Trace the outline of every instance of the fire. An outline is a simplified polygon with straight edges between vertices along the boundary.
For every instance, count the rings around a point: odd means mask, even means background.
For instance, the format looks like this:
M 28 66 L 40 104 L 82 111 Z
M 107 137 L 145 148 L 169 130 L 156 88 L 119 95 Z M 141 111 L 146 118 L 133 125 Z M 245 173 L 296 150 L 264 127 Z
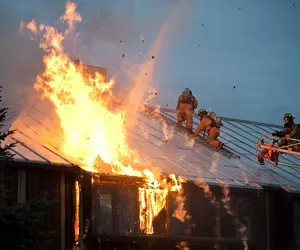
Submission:
M 102 169 L 107 166 L 110 173 L 144 177 L 146 184 L 140 191 L 141 215 L 140 214 L 141 229 L 148 233 L 153 233 L 152 221 L 166 204 L 166 198 L 168 191 L 177 191 L 181 189 L 182 178 L 179 182 L 173 174 L 169 177 L 174 183 L 170 186 L 164 178 L 159 177 L 148 169 L 142 171 L 135 169 L 129 164 L 124 164 L 124 159 L 130 159 L 134 162 L 139 161 L 138 154 L 130 147 L 126 140 L 125 112 L 114 108 L 111 102 L 113 95 L 112 89 L 114 81 L 105 82 L 103 77 L 99 72 L 92 76 L 85 74 L 84 67 L 75 64 L 64 51 L 63 41 L 73 32 L 75 23 L 81 22 L 81 16 L 76 10 L 77 5 L 67 1 L 65 14 L 59 20 L 66 23 L 68 27 L 64 32 L 60 32 L 54 27 L 42 24 L 38 25 L 33 21 L 26 24 L 21 23 L 21 29 L 28 28 L 35 36 L 40 38 L 39 45 L 45 52 L 43 60 L 45 67 L 43 72 L 37 76 L 34 88 L 41 93 L 42 98 L 50 99 L 60 120 L 60 125 L 64 133 L 64 139 L 60 149 L 64 153 L 70 157 L 83 168 L 90 171 L 107 172 Z M 147 207 L 147 222 L 143 218 L 143 210 Z M 78 220 L 75 224 L 76 237 L 78 238 Z M 76 187 L 76 198 L 79 187 L 77 182 Z
M 124 165 L 117 159 L 123 157 L 134 156 L 133 150 L 130 150 L 126 141 L 124 127 L 124 111 L 115 112 L 108 107 L 112 92 L 113 81 L 107 82 L 103 82 L 103 76 L 98 73 L 93 77 L 86 77 L 82 67 L 77 67 L 64 52 L 63 46 L 63 42 L 68 34 L 72 31 L 75 22 L 81 22 L 81 17 L 76 11 L 76 4 L 68 2 L 66 5 L 66 11 L 60 20 L 67 22 L 69 28 L 63 33 L 61 33 L 53 27 L 42 25 L 37 26 L 33 20 L 25 26 L 36 35 L 41 34 L 40 46 L 46 53 L 43 59 L 45 66 L 44 72 L 37 77 L 34 87 L 37 91 L 42 92 L 43 97 L 49 98 L 55 106 L 57 115 L 60 119 L 60 125 L 64 132 L 64 142 L 61 148 L 62 152 L 72 157 L 77 156 L 75 161 L 79 161 L 81 166 L 86 169 L 93 170 L 94 161 L 99 156 L 101 160 L 110 165 L 120 167 Z
M 80 189 L 79 182 L 77 181 L 75 181 L 75 189 L 74 187 L 75 195 L 75 212 L 74 229 L 74 236 L 75 242 L 78 242 L 79 238 L 79 211 L 80 195 Z

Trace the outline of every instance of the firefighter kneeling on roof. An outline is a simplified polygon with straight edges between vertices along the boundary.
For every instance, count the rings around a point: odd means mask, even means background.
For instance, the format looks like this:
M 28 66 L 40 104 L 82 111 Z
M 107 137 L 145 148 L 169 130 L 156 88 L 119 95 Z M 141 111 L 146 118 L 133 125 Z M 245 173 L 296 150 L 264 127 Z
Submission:
M 194 134 L 193 133 L 193 138 L 195 138 L 203 131 L 204 131 L 208 134 L 206 138 L 206 142 L 212 146 L 218 149 L 220 149 L 223 147 L 223 143 L 221 142 L 217 139 L 220 133 L 220 128 L 222 125 L 220 118 L 216 116 L 217 115 L 213 112 L 208 113 L 205 109 L 201 109 L 197 112 L 200 118 L 200 122 Z
M 177 124 L 179 127 L 183 127 L 182 126 L 183 121 L 186 121 L 186 127 L 192 134 L 193 118 L 194 109 L 196 109 L 198 105 L 196 98 L 192 95 L 192 91 L 190 89 L 186 88 L 179 97 L 178 99 L 176 111 L 177 115 Z
M 295 151 L 300 152 L 300 145 L 298 141 L 290 140 L 288 139 L 293 139 L 300 140 L 300 124 L 295 124 L 294 121 L 295 118 L 289 113 L 284 114 L 284 129 L 281 131 L 275 131 L 272 135 L 272 136 L 281 138 L 280 142 L 278 146 L 283 149 Z M 264 165 L 264 158 L 268 158 L 272 161 L 277 162 L 278 160 L 279 153 L 274 151 L 270 152 L 266 149 L 263 150 L 263 151 L 258 154 L 258 160 L 261 165 Z M 297 145 L 294 144 L 299 144 Z

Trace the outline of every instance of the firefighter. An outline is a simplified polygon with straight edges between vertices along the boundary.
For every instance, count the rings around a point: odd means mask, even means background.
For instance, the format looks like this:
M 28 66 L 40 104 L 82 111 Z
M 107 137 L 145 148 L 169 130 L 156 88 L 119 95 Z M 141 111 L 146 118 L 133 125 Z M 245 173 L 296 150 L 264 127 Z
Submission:
M 221 142 L 217 139 L 220 133 L 220 127 L 222 126 L 220 121 L 214 112 L 209 112 L 211 113 L 207 114 L 207 110 L 202 109 L 198 111 L 198 115 L 200 116 L 200 122 L 194 134 L 193 133 L 193 138 L 195 138 L 203 131 L 204 131 L 208 134 L 206 138 L 206 142 L 212 146 L 218 149 L 220 149 L 223 147 L 223 143 Z
M 283 118 L 285 123 L 284 124 L 284 129 L 281 131 L 275 131 L 272 135 L 272 136 L 281 138 L 281 139 L 278 146 L 281 147 L 286 147 L 287 150 L 291 150 L 295 151 L 300 152 L 300 145 L 296 145 L 289 148 L 288 149 L 288 145 L 298 143 L 297 141 L 289 140 L 288 141 L 289 138 L 293 139 L 300 140 L 300 129 L 299 125 L 294 123 L 294 119 L 296 119 L 290 113 L 286 113 Z M 263 150 L 263 151 L 258 154 L 258 160 L 261 165 L 265 165 L 264 158 L 268 158 L 269 155 L 270 160 L 276 162 L 278 161 L 279 153 L 271 150 L 270 152 L 266 149 Z
M 193 118 L 194 109 L 196 109 L 198 105 L 196 98 L 192 95 L 192 91 L 188 88 L 186 88 L 179 97 L 178 99 L 176 111 L 177 115 L 177 125 L 182 128 L 182 124 L 185 120 L 186 122 L 186 127 L 192 134 Z
M 280 143 L 280 147 L 287 146 L 291 144 L 295 144 L 297 142 L 292 140 L 288 140 L 289 138 L 293 139 L 300 140 L 300 129 L 299 125 L 294 123 L 294 119 L 295 119 L 290 113 L 286 113 L 283 118 L 285 123 L 284 124 L 284 129 L 281 131 L 276 131 L 271 135 L 281 138 Z M 300 152 L 300 146 L 297 145 L 289 149 L 295 151 Z

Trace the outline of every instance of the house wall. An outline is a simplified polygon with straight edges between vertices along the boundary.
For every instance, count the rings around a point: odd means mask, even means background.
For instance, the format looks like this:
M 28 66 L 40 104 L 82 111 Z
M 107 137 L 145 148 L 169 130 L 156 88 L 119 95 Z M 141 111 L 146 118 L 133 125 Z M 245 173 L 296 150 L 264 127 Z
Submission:
M 293 195 L 284 191 L 272 190 L 255 190 L 231 188 L 228 196 L 224 196 L 224 189 L 219 187 L 210 187 L 212 194 L 204 194 L 202 189 L 190 183 L 184 186 L 186 199 L 185 207 L 192 217 L 190 221 L 181 222 L 172 216 L 176 207 L 175 200 L 177 193 L 170 193 L 166 206 L 154 220 L 154 235 L 146 235 L 138 229 L 139 220 L 138 215 L 138 196 L 132 194 L 137 191 L 137 187 L 132 187 L 134 191 L 130 191 L 130 188 L 121 185 L 105 183 L 94 187 L 93 203 L 93 225 L 91 241 L 94 241 L 94 247 L 99 246 L 99 238 L 101 249 L 148 249 L 173 249 L 178 242 L 187 240 L 190 249 L 216 249 L 216 245 L 220 249 L 261 249 L 268 250 L 299 249 L 291 247 L 299 242 L 296 236 L 300 228 L 297 219 L 300 215 L 297 209 L 300 204 L 299 199 Z M 129 232 L 120 231 L 119 224 L 120 215 L 132 223 L 137 224 L 136 229 Z M 127 202 L 127 209 L 118 205 L 124 201 Z M 123 189 L 130 193 L 130 199 L 125 195 Z M 284 201 L 285 206 L 278 206 L 279 205 Z M 244 227 L 245 233 L 240 232 Z M 101 225 L 105 225 L 100 231 Z M 126 213 L 130 210 L 130 215 Z
M 270 213 L 271 247 L 271 249 L 278 250 L 300 250 L 300 241 L 299 243 L 300 235 L 300 194 L 290 194 L 282 190 L 275 190 L 270 192 L 270 198 L 271 202 Z
M 84 172 L 77 176 L 74 172 L 63 171 L 58 168 L 51 169 L 32 164 L 20 165 L 0 169 L 0 178 L 10 177 L 8 184 L 11 190 L 11 197 L 10 204 L 16 204 L 36 196 L 42 191 L 47 191 L 50 198 L 57 198 L 62 201 L 47 212 L 47 229 L 56 231 L 53 249 L 72 249 L 74 242 L 74 222 L 75 204 L 74 184 L 75 180 L 80 180 L 80 235 L 88 249 L 174 249 L 175 245 L 182 241 L 187 241 L 190 249 L 214 249 L 218 246 L 222 249 L 245 249 L 241 237 L 246 235 L 249 249 L 278 250 L 293 250 L 300 249 L 299 242 L 300 222 L 300 196 L 277 189 L 266 189 L 262 191 L 244 189 L 230 188 L 229 197 L 224 196 L 224 188 L 210 186 L 212 194 L 204 194 L 202 189 L 191 183 L 185 184 L 185 208 L 192 217 L 190 221 L 181 222 L 172 216 L 175 209 L 176 193 L 170 193 L 164 207 L 153 221 L 154 235 L 147 235 L 140 230 L 139 209 L 139 188 L 140 184 L 138 179 L 123 177 L 113 179 L 108 176 L 98 181 L 92 180 L 92 174 Z M 247 230 L 243 236 L 240 232 L 242 222 Z M 145 219 L 149 218 L 145 212 Z
M 9 177 L 7 181 L 8 186 L 11 190 L 12 198 L 10 202 L 11 205 L 17 204 L 34 198 L 43 192 L 47 193 L 50 200 L 58 199 L 58 203 L 55 204 L 47 209 L 46 216 L 45 229 L 56 232 L 53 239 L 52 249 L 59 250 L 72 249 L 74 242 L 73 218 L 74 210 L 73 198 L 75 175 L 73 172 L 60 171 L 52 166 L 56 170 L 51 170 L 51 166 L 45 167 L 42 163 L 42 165 L 26 163 L 16 163 L 12 162 L 9 166 L 0 169 L 0 175 Z

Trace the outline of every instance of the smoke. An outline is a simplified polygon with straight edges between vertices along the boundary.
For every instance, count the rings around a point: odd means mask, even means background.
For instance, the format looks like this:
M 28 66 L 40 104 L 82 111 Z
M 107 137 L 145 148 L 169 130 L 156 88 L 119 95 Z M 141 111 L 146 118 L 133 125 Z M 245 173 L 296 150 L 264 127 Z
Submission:
M 152 86 L 154 77 L 154 71 L 156 64 L 156 59 L 159 55 L 166 41 L 166 39 L 172 29 L 176 24 L 176 23 L 183 12 L 183 8 L 186 3 L 185 1 L 181 1 L 176 4 L 173 11 L 167 20 L 162 27 L 152 47 L 149 51 L 146 57 L 146 62 L 140 65 L 137 75 L 133 79 L 134 85 L 126 99 L 126 103 L 128 103 L 128 107 L 127 112 L 133 113 L 137 112 L 140 105 L 143 101 L 145 94 L 150 86 Z
M 160 111 L 160 104 L 153 112 L 153 118 L 156 122 L 156 123 L 160 122 L 162 126 L 163 130 L 164 139 L 166 143 L 175 136 L 175 130 L 173 126 L 169 126 L 164 118 L 161 116 Z
M 249 249 L 248 244 L 248 239 L 245 233 L 247 229 L 245 225 L 236 217 L 236 215 L 235 211 L 231 208 L 230 203 L 231 197 L 230 199 L 229 193 L 230 195 L 230 190 L 228 186 L 224 184 L 223 189 L 223 194 L 222 203 L 225 210 L 227 214 L 235 219 L 236 224 L 239 229 L 237 230 L 240 232 L 241 236 L 241 241 L 242 241 L 244 246 L 244 250 L 248 250 Z
M 230 195 L 230 190 L 228 186 L 226 185 L 224 185 L 223 188 L 223 195 L 224 195 L 222 199 L 222 201 L 224 208 L 225 209 L 227 214 L 231 216 L 233 216 L 236 214 L 231 210 L 230 203 L 230 198 L 229 193 Z
M 172 216 L 182 222 L 186 221 L 191 219 L 191 216 L 190 216 L 185 208 L 185 204 L 186 198 L 184 195 L 184 193 L 183 189 L 180 189 L 176 196 L 175 201 L 177 205 L 177 207 L 174 212 Z
M 206 182 L 205 180 L 199 177 L 198 176 L 197 181 L 195 184 L 203 190 L 205 197 L 209 200 L 211 204 L 215 204 L 216 202 L 216 197 L 215 197 L 210 189 L 210 187 Z
M 0 83 L 4 86 L 3 93 L 3 98 L 9 108 L 21 102 L 18 100 L 29 101 L 37 96 L 36 95 L 33 90 L 33 84 L 35 80 L 35 76 L 42 70 L 43 66 L 42 60 L 43 54 L 36 44 L 28 39 L 28 38 L 19 33 L 19 28 L 20 20 L 28 21 L 32 19 L 33 15 L 37 14 L 37 9 L 39 4 L 35 5 L 35 1 L 32 0 L 25 3 L 18 3 L 17 6 L 14 2 L 6 1 L 0 1 L 0 55 L 1 59 L 0 72 Z M 28 104 L 24 102 L 23 108 Z M 53 7 L 49 12 L 57 8 Z
M 194 144 L 195 144 L 195 140 L 190 136 L 186 134 L 184 134 L 184 142 L 186 146 L 187 144 L 187 147 L 193 148 Z
M 242 164 L 241 163 L 241 162 L 236 160 L 236 163 L 241 170 L 242 168 L 242 172 L 243 178 L 246 184 L 249 184 L 249 180 L 247 176 L 247 172 L 244 165 Z

